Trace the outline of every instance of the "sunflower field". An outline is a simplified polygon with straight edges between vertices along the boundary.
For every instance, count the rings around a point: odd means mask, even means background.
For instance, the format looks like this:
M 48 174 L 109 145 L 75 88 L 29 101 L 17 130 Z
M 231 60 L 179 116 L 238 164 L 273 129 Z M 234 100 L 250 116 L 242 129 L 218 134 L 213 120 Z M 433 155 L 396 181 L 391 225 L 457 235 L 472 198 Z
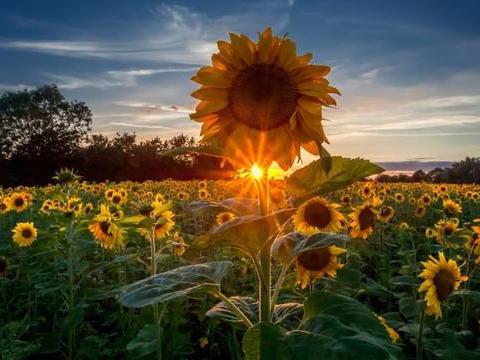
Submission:
M 332 95 L 341 93 L 325 79 L 331 67 L 311 64 L 312 54 L 297 55 L 294 41 L 273 35 L 267 27 L 256 42 L 243 35 L 230 34 L 230 42 L 218 41 L 219 52 L 212 55 L 212 65 L 201 68 L 192 79 L 201 86 L 192 95 L 199 101 L 191 120 L 201 123 L 202 144 L 192 149 L 177 149 L 164 156 L 182 156 L 191 151 L 224 158 L 238 170 L 238 176 L 230 180 L 157 181 L 92 183 L 84 180 L 71 169 L 58 171 L 51 186 L 0 188 L 0 359 L 304 359 L 480 359 L 480 276 L 476 270 L 480 263 L 480 186 L 418 183 L 383 184 L 371 178 L 384 170 L 367 160 L 331 156 L 323 145 L 329 143 L 322 126 L 322 109 L 337 105 Z M 293 169 L 293 164 L 305 150 L 316 158 L 304 167 Z M 269 175 L 273 162 L 288 172 L 281 180 Z

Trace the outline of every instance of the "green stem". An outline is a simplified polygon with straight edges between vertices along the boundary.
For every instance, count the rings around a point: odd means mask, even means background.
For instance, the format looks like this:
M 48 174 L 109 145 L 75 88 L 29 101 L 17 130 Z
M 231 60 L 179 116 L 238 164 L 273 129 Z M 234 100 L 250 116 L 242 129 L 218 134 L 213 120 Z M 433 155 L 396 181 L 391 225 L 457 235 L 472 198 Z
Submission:
M 73 264 L 74 260 L 74 253 L 73 249 L 74 245 L 73 220 L 69 225 L 67 229 L 67 233 L 66 237 L 68 249 L 68 275 L 69 283 L 68 310 L 70 316 L 73 311 L 75 302 L 74 275 L 74 268 Z M 75 337 L 75 328 L 71 327 L 68 333 L 68 359 L 74 359 Z
M 417 339 L 417 354 L 416 358 L 417 360 L 421 360 L 422 358 L 423 353 L 422 349 L 422 345 L 423 331 L 425 319 L 425 307 L 423 307 L 420 316 L 420 321 L 418 334 Z
M 218 290 L 213 294 L 222 300 L 242 321 L 245 324 L 247 328 L 251 328 L 253 325 L 246 315 L 229 299 L 222 293 Z
M 164 305 L 160 314 L 158 304 L 152 305 L 153 310 L 155 327 L 156 331 L 157 339 L 157 359 L 160 360 L 162 359 L 162 335 L 161 320 L 165 307 Z M 155 226 L 154 224 L 151 229 L 150 238 L 151 261 L 150 268 L 151 276 L 157 275 L 156 253 L 156 249 Z
M 290 266 L 289 265 L 291 264 L 285 264 L 287 265 L 283 265 L 275 286 L 271 301 L 271 313 L 273 313 L 276 303 L 277 303 L 279 294 L 284 280 L 288 270 Z
M 469 305 L 466 298 L 465 291 L 467 291 L 469 287 L 470 280 L 473 274 L 473 271 L 471 271 L 471 264 L 476 260 L 472 259 L 474 252 L 475 248 L 475 244 L 472 244 L 472 247 L 470 251 L 467 259 L 467 263 L 466 274 L 468 278 L 465 284 L 464 293 L 462 297 L 462 330 L 466 330 L 467 326 L 468 305 Z
M 271 321 L 271 246 L 268 244 L 264 244 L 260 250 L 259 262 L 262 275 L 263 275 L 259 282 L 258 297 L 260 309 L 259 310 L 259 317 L 260 321 Z M 264 216 L 269 213 L 269 203 L 268 188 L 269 184 L 268 177 L 266 176 L 256 181 L 260 213 Z

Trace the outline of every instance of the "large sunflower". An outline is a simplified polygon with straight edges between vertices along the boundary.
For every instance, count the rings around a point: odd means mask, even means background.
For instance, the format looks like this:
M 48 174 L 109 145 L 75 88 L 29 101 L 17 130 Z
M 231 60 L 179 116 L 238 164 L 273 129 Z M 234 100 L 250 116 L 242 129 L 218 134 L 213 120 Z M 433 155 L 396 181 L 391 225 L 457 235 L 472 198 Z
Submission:
M 430 256 L 430 261 L 422 262 L 424 269 L 419 276 L 424 279 L 418 290 L 420 292 L 425 292 L 426 310 L 426 315 L 435 315 L 436 319 L 443 317 L 440 304 L 444 300 L 455 290 L 459 287 L 460 283 L 467 280 L 468 276 L 461 276 L 460 269 L 454 260 L 446 260 L 443 252 L 439 252 L 437 261 L 436 257 Z
M 324 77 L 331 71 L 329 66 L 311 64 L 312 54 L 297 56 L 295 43 L 288 38 L 273 36 L 271 29 L 267 28 L 260 34 L 257 44 L 245 35 L 230 34 L 231 42 L 218 41 L 219 52 L 212 55 L 212 66 L 202 67 L 192 79 L 202 87 L 191 94 L 200 101 L 190 118 L 203 123 L 201 133 L 204 142 L 212 141 L 223 147 L 225 155 L 241 166 L 250 167 L 255 163 L 267 168 L 274 160 L 284 169 L 288 169 L 299 154 L 300 146 L 314 154 L 319 154 L 319 144 L 327 141 L 321 122 L 322 118 L 322 107 L 337 105 L 330 93 L 340 94 Z
M 37 237 L 37 230 L 32 223 L 26 222 L 28 223 L 17 223 L 15 227 L 12 231 L 13 235 L 12 237 L 15 243 L 22 247 L 27 247 L 31 245 L 35 241 Z
M 19 212 L 26 210 L 29 206 L 29 201 L 30 197 L 29 194 L 25 193 L 26 192 L 22 192 L 20 193 L 14 193 L 10 195 L 9 200 L 9 209 Z
M 113 223 L 113 217 L 107 205 L 102 204 L 100 207 L 100 214 L 97 214 L 93 219 L 95 222 L 88 227 L 90 231 L 94 236 L 99 245 L 104 248 L 112 250 L 119 246 L 123 248 L 123 233 L 121 229 L 117 225 Z
M 341 228 L 342 221 L 344 217 L 337 209 L 341 205 L 330 203 L 323 198 L 317 197 L 306 202 L 299 207 L 293 219 L 296 229 L 301 232 L 308 235 L 320 232 L 338 232 Z
M 331 277 L 336 277 L 336 270 L 341 269 L 344 265 L 337 262 L 337 256 L 347 251 L 334 245 L 330 245 L 322 248 L 309 250 L 303 252 L 298 255 L 296 259 L 297 279 L 299 285 L 303 290 L 313 279 L 321 278 L 327 275 Z

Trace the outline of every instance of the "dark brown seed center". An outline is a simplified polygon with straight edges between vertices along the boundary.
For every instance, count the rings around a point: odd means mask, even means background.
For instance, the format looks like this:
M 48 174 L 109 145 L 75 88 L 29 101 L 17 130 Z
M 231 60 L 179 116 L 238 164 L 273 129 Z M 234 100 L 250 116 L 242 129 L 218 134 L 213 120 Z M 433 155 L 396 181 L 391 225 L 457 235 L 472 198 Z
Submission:
M 31 230 L 32 229 L 24 229 L 22 232 L 22 236 L 27 239 L 30 239 L 28 238 L 32 237 L 33 233 Z
M 109 228 L 110 230 L 110 223 L 107 221 L 101 221 L 99 225 L 102 232 L 106 235 L 110 235 Z
M 326 206 L 320 203 L 314 202 L 307 205 L 304 212 L 304 218 L 308 225 L 321 229 L 326 227 L 330 223 L 332 219 L 332 215 L 330 209 Z
M 255 64 L 248 67 L 239 74 L 233 81 L 229 99 L 229 103 L 237 120 L 249 127 L 259 130 L 270 130 L 287 123 L 294 112 L 297 104 L 298 93 L 296 87 L 290 80 L 288 73 L 278 66 L 271 64 Z
M 327 247 L 317 249 L 304 252 L 299 255 L 297 259 L 300 265 L 306 269 L 312 271 L 320 271 L 326 268 L 330 262 L 331 258 L 331 254 Z
M 373 226 L 375 222 L 375 213 L 372 211 L 370 207 L 367 207 L 360 211 L 359 218 L 360 230 L 364 230 L 373 227 Z
M 455 283 L 455 279 L 452 273 L 448 271 L 444 270 L 440 270 L 436 275 L 434 279 L 434 284 L 436 288 L 437 298 L 441 301 L 445 300 L 453 291 Z

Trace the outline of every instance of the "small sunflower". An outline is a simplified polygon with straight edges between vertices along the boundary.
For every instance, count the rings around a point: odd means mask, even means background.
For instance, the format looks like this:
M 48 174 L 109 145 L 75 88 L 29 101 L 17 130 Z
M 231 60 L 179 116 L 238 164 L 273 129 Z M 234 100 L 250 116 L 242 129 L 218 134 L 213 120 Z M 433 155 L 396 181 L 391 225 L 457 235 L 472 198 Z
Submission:
M 12 231 L 13 233 L 12 237 L 15 243 L 22 247 L 27 247 L 31 245 L 35 241 L 37 237 L 37 230 L 32 222 L 25 223 L 17 223 L 15 227 Z
M 452 216 L 457 215 L 462 213 L 462 206 L 454 201 L 450 199 L 446 199 L 448 200 L 444 200 L 443 205 L 444 209 L 446 213 Z
M 113 217 L 107 205 L 102 204 L 100 207 L 100 213 L 96 215 L 93 219 L 95 222 L 88 227 L 89 230 L 93 235 L 101 247 L 111 250 L 117 247 L 123 247 L 123 233 L 120 227 L 113 223 Z
M 9 205 L 7 200 L 5 199 L 0 199 L 0 214 L 2 214 L 6 213 L 9 209 Z
M 216 221 L 217 225 L 221 225 L 237 217 L 234 213 L 226 211 L 227 212 L 222 212 L 217 215 L 216 217 Z
M 445 220 L 446 219 L 438 221 L 435 225 L 435 227 L 436 241 L 443 244 L 448 238 L 451 235 L 455 232 L 456 232 L 458 227 L 459 223 L 458 219 L 453 219 Z
M 336 270 L 341 269 L 344 265 L 337 261 L 337 256 L 346 252 L 346 250 L 333 245 L 332 245 L 321 248 L 315 249 L 305 251 L 299 254 L 296 259 L 297 279 L 300 288 L 305 288 L 312 280 L 324 277 L 326 275 L 332 277 L 336 277 Z
M 451 259 L 447 261 L 442 251 L 438 253 L 438 259 L 430 255 L 430 260 L 422 263 L 424 269 L 419 276 L 424 280 L 417 292 L 425 292 L 426 310 L 426 315 L 435 315 L 435 319 L 442 318 L 441 304 L 455 289 L 456 291 L 461 283 L 469 278 L 466 276 L 462 276 L 459 267 L 455 261 Z
M 375 202 L 367 202 L 360 206 L 354 209 L 354 210 L 349 216 L 351 220 L 350 226 L 351 228 L 350 235 L 355 238 L 366 239 L 373 231 L 378 212 Z
M 432 202 L 432 198 L 427 194 L 423 194 L 419 199 L 419 203 L 420 203 L 426 206 L 427 205 L 428 205 Z
M 394 196 L 394 198 L 397 203 L 401 203 L 403 202 L 405 198 L 403 194 L 401 193 L 396 193 Z
M 383 206 L 378 213 L 378 218 L 383 222 L 389 222 L 393 217 L 395 213 L 395 210 L 390 206 Z
M 167 210 L 156 216 L 155 231 L 155 236 L 156 240 L 158 240 L 166 236 L 174 228 L 175 224 L 174 219 L 173 221 L 174 213 L 171 211 Z
M 9 200 L 9 209 L 19 212 L 26 210 L 29 206 L 29 194 L 23 192 L 21 193 L 14 193 L 10 195 Z
M 340 94 L 337 89 L 330 86 L 325 77 L 331 69 L 327 66 L 310 64 L 312 54 L 297 56 L 295 42 L 285 37 L 273 36 L 271 29 L 267 28 L 260 34 L 257 44 L 245 35 L 230 34 L 231 42 L 218 41 L 219 53 L 212 54 L 212 66 L 202 67 L 192 79 L 202 86 L 191 95 L 200 100 L 195 112 L 189 116 L 194 120 L 202 123 L 202 141 L 215 141 L 222 147 L 225 155 L 240 166 L 249 168 L 255 163 L 266 169 L 274 160 L 285 170 L 290 167 L 302 147 L 309 152 L 319 155 L 319 144 L 327 141 L 322 125 L 322 108 L 337 105 L 330 93 Z
M 330 203 L 324 198 L 316 197 L 306 202 L 299 207 L 293 219 L 294 224 L 297 230 L 305 234 L 314 234 L 320 232 L 338 232 L 341 228 L 341 221 L 344 220 L 344 216 L 336 209 L 340 207 L 338 204 Z
M 418 218 L 422 218 L 426 213 L 426 207 L 418 205 L 415 209 L 414 216 Z

